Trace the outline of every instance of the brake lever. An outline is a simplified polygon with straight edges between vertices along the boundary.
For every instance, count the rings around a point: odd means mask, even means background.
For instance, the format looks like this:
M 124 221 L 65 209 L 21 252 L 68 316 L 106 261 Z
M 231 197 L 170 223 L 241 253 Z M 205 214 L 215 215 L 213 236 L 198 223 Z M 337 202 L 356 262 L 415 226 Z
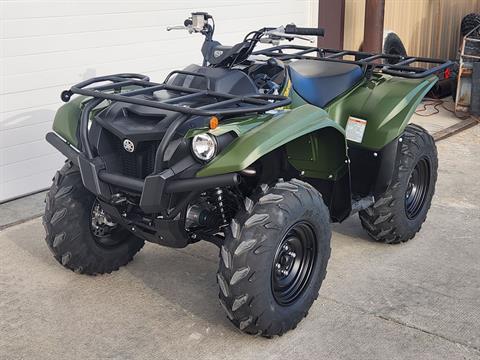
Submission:
M 179 25 L 177 26 L 169 26 L 165 29 L 168 31 L 175 30 L 185 30 L 189 29 L 185 26 L 183 25 Z
M 315 43 L 313 42 L 315 41 L 309 38 L 298 35 L 292 35 L 293 38 L 297 38 L 301 40 L 307 41 L 311 43 Z

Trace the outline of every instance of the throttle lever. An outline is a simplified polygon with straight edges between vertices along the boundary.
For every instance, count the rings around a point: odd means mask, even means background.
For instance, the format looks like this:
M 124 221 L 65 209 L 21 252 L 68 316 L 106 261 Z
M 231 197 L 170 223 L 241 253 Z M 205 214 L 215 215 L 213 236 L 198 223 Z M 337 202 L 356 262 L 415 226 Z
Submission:
M 272 36 L 274 36 L 280 38 L 284 38 L 291 41 L 295 38 L 297 38 L 312 43 L 315 41 L 311 39 L 300 35 L 288 33 L 286 33 L 283 26 L 280 27 L 274 30 L 267 31 L 266 34 Z

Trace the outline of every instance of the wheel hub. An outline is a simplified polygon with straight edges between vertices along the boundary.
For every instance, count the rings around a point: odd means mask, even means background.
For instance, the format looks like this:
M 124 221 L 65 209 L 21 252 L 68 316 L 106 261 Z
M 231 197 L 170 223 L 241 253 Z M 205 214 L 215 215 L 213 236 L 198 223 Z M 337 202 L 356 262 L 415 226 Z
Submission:
M 278 246 L 272 267 L 272 288 L 274 297 L 280 305 L 289 305 L 296 301 L 308 284 L 312 275 L 316 259 L 316 240 L 314 232 L 311 226 L 305 222 L 299 222 L 291 227 Z
M 99 237 L 106 236 L 110 234 L 112 229 L 118 225 L 116 223 L 109 220 L 103 209 L 97 201 L 96 201 L 93 207 L 92 212 L 91 221 L 92 229 L 95 235 Z
M 278 261 L 275 264 L 275 270 L 278 275 L 282 277 L 288 276 L 294 267 L 295 259 L 297 255 L 294 249 L 289 245 L 289 241 L 294 241 L 294 239 L 290 239 L 282 246 L 281 251 L 278 257 Z
M 91 219 L 90 226 L 91 232 L 96 242 L 101 246 L 106 247 L 110 247 L 115 246 L 119 244 L 124 240 L 121 239 L 115 239 L 115 236 L 112 236 L 118 228 L 118 224 L 112 221 L 109 217 L 105 212 L 97 200 L 94 201 L 91 212 Z

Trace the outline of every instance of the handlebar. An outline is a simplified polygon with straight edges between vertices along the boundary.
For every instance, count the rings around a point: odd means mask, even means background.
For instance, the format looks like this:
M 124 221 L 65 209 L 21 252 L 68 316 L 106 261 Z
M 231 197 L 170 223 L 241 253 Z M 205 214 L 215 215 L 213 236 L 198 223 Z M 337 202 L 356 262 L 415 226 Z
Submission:
M 220 44 L 213 40 L 213 36 L 215 28 L 215 23 L 213 17 L 209 14 L 205 12 L 194 12 L 190 17 L 185 20 L 183 25 L 166 27 L 168 31 L 173 30 L 186 30 L 190 33 L 202 33 L 205 37 L 205 41 L 202 47 L 202 53 L 204 58 L 203 65 L 228 66 L 231 68 L 234 64 L 242 63 L 251 54 L 258 43 L 267 43 L 276 45 L 283 40 L 293 41 L 295 39 L 299 39 L 311 42 L 315 41 L 307 36 L 314 36 L 323 37 L 325 33 L 324 28 L 313 28 L 297 27 L 294 23 L 284 26 L 276 27 L 265 27 L 256 31 L 252 31 L 246 35 L 242 43 L 237 44 L 227 52 L 223 49 L 217 51 L 221 55 L 217 58 L 213 57 L 215 50 Z
M 294 24 L 290 24 L 285 26 L 285 33 L 288 34 L 300 35 L 309 36 L 319 36 L 323 37 L 326 31 L 322 28 L 310 28 L 298 27 Z

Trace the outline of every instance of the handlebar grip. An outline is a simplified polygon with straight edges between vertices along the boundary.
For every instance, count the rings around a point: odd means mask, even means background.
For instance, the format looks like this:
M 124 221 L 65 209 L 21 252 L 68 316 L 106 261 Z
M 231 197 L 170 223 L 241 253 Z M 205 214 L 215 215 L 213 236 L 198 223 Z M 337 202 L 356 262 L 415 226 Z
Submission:
M 322 28 L 308 28 L 298 27 L 294 24 L 290 24 L 285 26 L 285 33 L 288 34 L 302 35 L 309 36 L 321 36 L 323 37 L 326 31 Z

